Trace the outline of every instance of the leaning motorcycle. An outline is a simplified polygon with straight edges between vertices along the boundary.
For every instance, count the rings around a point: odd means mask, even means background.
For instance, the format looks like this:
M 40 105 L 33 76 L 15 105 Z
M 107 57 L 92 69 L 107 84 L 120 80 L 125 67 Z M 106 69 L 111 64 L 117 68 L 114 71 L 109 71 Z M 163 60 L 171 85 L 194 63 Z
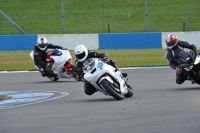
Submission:
M 179 53 L 179 57 L 181 58 L 182 62 L 183 63 L 179 64 L 179 67 L 182 68 L 183 73 L 187 76 L 187 79 L 193 83 L 196 83 L 200 85 L 200 55 L 193 51 L 188 51 L 190 52 L 183 52 Z
M 113 97 L 118 100 L 122 100 L 125 97 L 131 97 L 133 94 L 133 90 L 126 78 L 123 78 L 122 74 L 118 71 L 115 70 L 115 68 L 102 61 L 97 59 L 98 58 L 90 58 L 86 60 L 85 60 L 82 67 L 84 74 L 84 80 L 87 80 L 84 82 L 88 82 L 93 85 L 96 89 L 96 90 L 105 94 Z
M 47 71 L 47 72 L 46 76 L 52 81 L 56 81 L 60 78 L 73 78 L 78 81 L 79 81 L 79 75 L 77 74 L 77 70 L 75 66 L 73 65 L 72 61 L 72 57 L 69 51 L 67 50 L 57 49 L 55 49 L 47 52 L 46 61 L 52 65 L 51 70 Z M 34 61 L 34 57 L 33 55 L 34 51 L 33 50 L 30 54 L 31 57 Z M 39 69 L 35 64 L 35 68 L 39 71 Z

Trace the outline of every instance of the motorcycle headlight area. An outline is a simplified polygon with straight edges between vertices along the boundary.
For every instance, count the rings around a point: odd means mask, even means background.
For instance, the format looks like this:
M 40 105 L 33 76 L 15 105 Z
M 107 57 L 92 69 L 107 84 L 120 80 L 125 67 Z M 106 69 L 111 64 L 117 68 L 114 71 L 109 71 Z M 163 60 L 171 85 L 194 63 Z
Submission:
M 91 59 L 86 59 L 88 60 L 84 61 L 82 68 L 83 72 L 86 73 L 90 71 L 94 68 L 95 64 L 95 60 L 93 58 L 89 58 Z
M 193 67 L 193 65 L 185 68 L 187 71 L 191 71 Z
M 196 59 L 194 63 L 195 65 L 199 63 L 200 62 L 200 58 L 199 54 L 196 58 Z

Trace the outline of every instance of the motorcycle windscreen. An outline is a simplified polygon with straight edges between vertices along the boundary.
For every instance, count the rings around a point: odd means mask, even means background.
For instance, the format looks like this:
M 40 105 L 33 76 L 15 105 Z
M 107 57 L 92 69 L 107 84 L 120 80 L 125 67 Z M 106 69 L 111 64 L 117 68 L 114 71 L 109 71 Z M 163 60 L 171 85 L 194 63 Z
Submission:
M 183 51 L 179 51 L 179 53 L 177 55 L 178 60 L 182 63 L 191 63 L 192 61 L 192 53 L 188 51 L 182 50 Z
M 90 71 L 94 68 L 95 64 L 95 60 L 92 58 L 88 58 L 90 59 L 85 60 L 82 67 L 83 72 L 86 73 Z

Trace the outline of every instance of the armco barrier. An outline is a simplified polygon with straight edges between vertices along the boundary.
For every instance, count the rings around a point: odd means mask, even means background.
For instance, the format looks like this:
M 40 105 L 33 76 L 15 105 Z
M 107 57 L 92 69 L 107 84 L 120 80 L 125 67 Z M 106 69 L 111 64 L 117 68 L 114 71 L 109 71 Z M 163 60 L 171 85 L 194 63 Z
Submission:
M 159 32 L 152 32 L 148 33 L 144 32 L 146 33 L 121 33 L 111 34 L 113 33 L 105 34 L 59 34 L 55 35 L 51 34 L 31 35 L 1 35 L 0 38 L 0 50 L 33 50 L 33 49 L 38 37 L 46 37 L 48 41 L 54 44 L 63 46 L 71 50 L 74 50 L 75 46 L 76 46 L 81 43 L 83 43 L 89 49 L 95 50 L 98 49 L 146 49 L 151 48 L 149 49 L 156 48 L 162 48 L 161 33 Z
M 199 49 L 200 47 L 200 32 L 198 31 L 193 31 L 189 32 L 162 32 L 164 33 L 158 32 L 152 32 L 130 33 L 121 33 L 93 34 L 59 34 L 55 35 L 51 34 L 27 35 L 0 35 L 0 50 L 33 50 L 33 49 L 38 37 L 47 37 L 47 40 L 52 43 L 58 45 L 60 45 L 69 49 L 72 50 L 79 44 L 82 43 L 88 47 L 88 49 L 94 50 L 99 49 L 143 49 L 162 48 L 166 48 L 165 40 L 166 36 L 170 33 L 175 33 L 177 34 L 179 39 L 181 40 L 185 40 L 191 43 L 191 44 L 195 44 Z
M 143 49 L 162 48 L 161 39 L 161 32 L 149 32 L 145 33 L 129 33 L 109 34 L 111 33 L 105 34 L 99 34 L 99 43 L 100 49 Z
M 33 49 L 35 44 L 37 40 L 37 35 L 1 35 L 0 38 L 0 50 L 6 50 L 4 51 L 9 50 L 31 50 Z

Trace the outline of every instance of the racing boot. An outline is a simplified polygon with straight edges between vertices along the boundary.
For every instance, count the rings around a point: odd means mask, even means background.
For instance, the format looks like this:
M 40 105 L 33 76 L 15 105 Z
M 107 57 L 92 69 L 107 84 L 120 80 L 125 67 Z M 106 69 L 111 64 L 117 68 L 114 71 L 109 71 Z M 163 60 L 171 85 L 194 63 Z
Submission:
M 122 75 L 124 78 L 127 78 L 128 74 L 125 72 L 121 70 L 120 71 L 116 65 L 112 65 L 114 66 L 116 70 L 115 69 L 116 73 L 118 70 Z
M 115 71 L 117 71 L 115 72 L 119 71 L 123 77 L 124 78 L 126 78 L 128 80 L 127 76 L 129 75 L 127 73 L 123 71 L 118 69 L 117 67 Z
M 39 70 L 42 76 L 45 77 L 46 75 L 46 73 L 42 67 L 40 70 Z
M 119 70 L 123 77 L 126 78 L 127 78 L 128 74 L 125 72 L 121 70 Z
M 116 70 L 115 69 L 116 73 L 118 70 L 122 75 L 125 79 L 127 76 L 128 76 L 126 72 L 123 71 L 118 69 L 117 65 L 115 63 L 115 61 L 114 63 L 111 59 L 110 61 L 110 65 L 114 67 Z

